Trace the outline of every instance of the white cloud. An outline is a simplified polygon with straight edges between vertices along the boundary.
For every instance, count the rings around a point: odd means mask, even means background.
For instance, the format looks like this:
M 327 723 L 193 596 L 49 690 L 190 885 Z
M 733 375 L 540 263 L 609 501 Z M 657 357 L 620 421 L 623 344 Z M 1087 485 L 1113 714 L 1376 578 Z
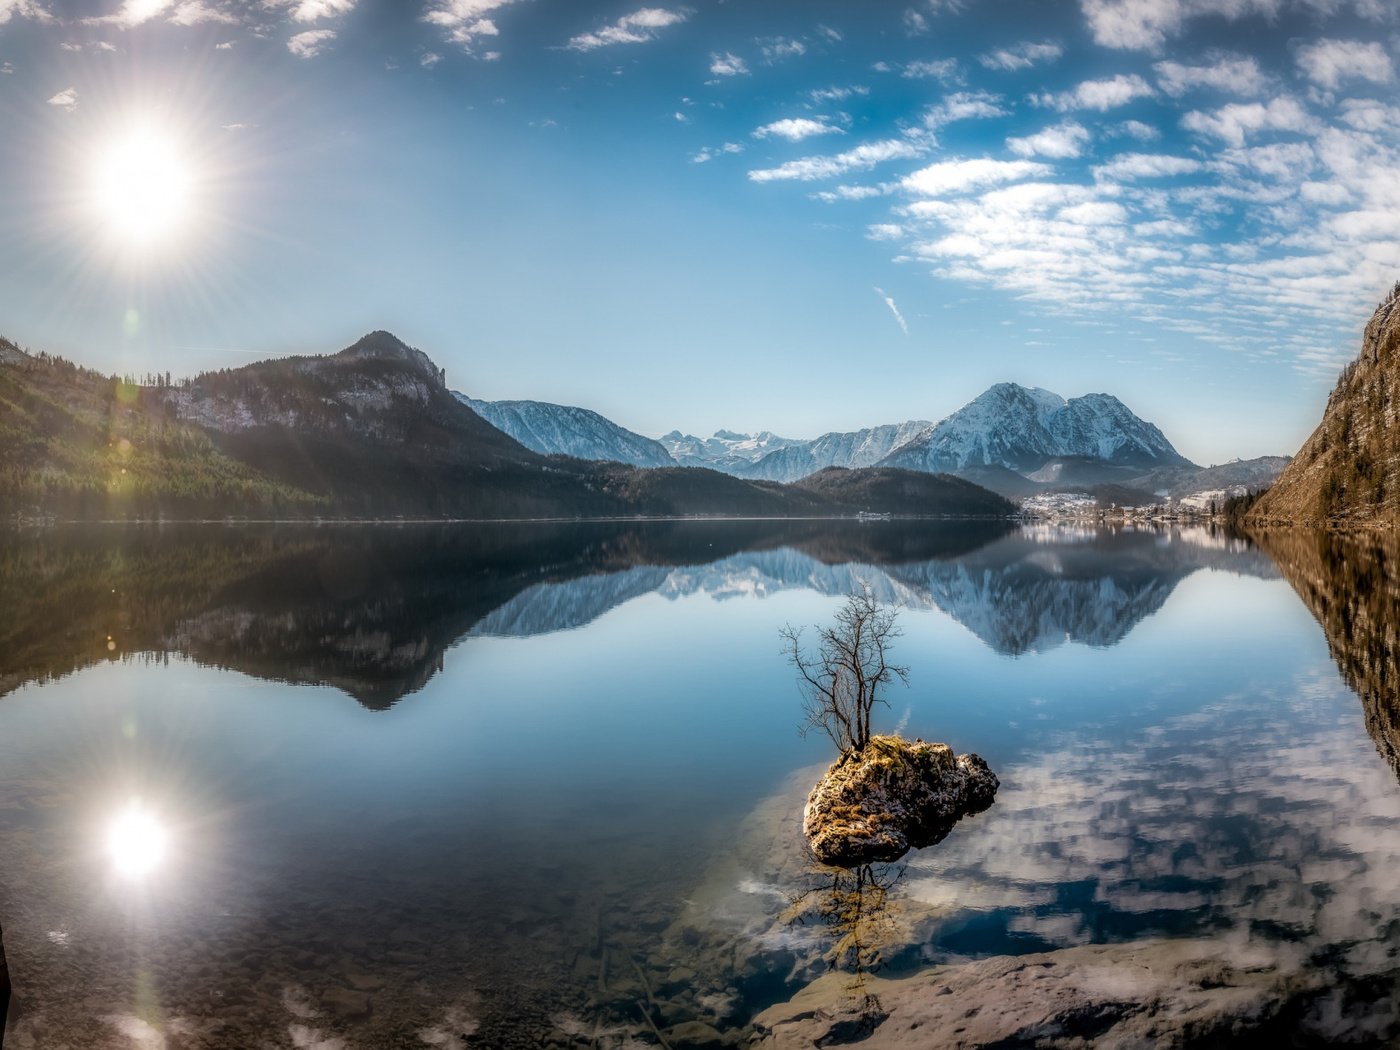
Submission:
M 929 29 L 929 23 L 927 18 L 917 10 L 910 8 L 905 10 L 902 17 L 902 23 L 905 33 L 912 36 L 925 34 Z
M 691 161 L 696 164 L 705 163 L 719 156 L 742 153 L 745 147 L 741 143 L 727 142 L 718 147 L 705 147 L 690 157 Z
M 1042 163 L 1024 160 L 1004 161 L 987 158 L 946 160 L 932 164 L 903 178 L 900 184 L 903 189 L 912 194 L 925 197 L 941 197 L 1004 183 L 1017 181 L 1049 174 L 1051 170 L 1049 166 Z
M 1116 133 L 1130 137 L 1143 142 L 1150 142 L 1160 138 L 1161 134 L 1157 128 L 1138 120 L 1128 120 L 1118 125 L 1113 129 Z
M 964 81 L 957 58 L 944 58 L 944 59 L 917 61 L 906 64 L 901 74 L 904 78 L 919 79 L 931 78 L 945 84 L 959 84 Z
M 44 5 L 38 0 L 0 0 L 0 25 L 7 23 L 14 17 L 23 17 L 42 22 L 48 22 L 53 20 L 52 16 Z
M 517 0 L 433 0 L 432 4 L 423 17 L 424 21 L 445 31 L 447 41 L 461 47 L 470 53 L 475 42 L 483 37 L 494 37 L 500 34 L 494 21 L 487 16 L 519 1 Z M 490 60 L 491 53 L 480 56 L 484 60 Z
M 69 112 L 75 111 L 78 106 L 78 93 L 75 88 L 71 87 L 59 92 L 48 99 L 47 103 Z
M 807 181 L 829 178 L 854 170 L 867 170 L 888 160 L 912 158 L 923 152 L 919 146 L 902 137 L 864 144 L 841 154 L 829 156 L 814 156 L 792 161 L 771 169 L 758 169 L 747 172 L 750 181 L 761 182 L 790 180 Z
M 1044 93 L 1032 96 L 1032 101 L 1037 105 L 1056 109 L 1062 112 L 1089 109 L 1103 112 L 1155 94 L 1154 89 L 1141 77 L 1136 74 L 1121 74 L 1107 79 L 1084 81 L 1069 91 L 1057 93 Z
M 0 75 L 13 75 L 14 69 L 13 64 L 7 61 L 0 64 Z
M 799 57 L 806 53 L 807 47 L 801 40 L 779 37 L 764 41 L 760 41 L 762 54 L 766 60 L 770 63 L 789 57 Z
M 907 336 L 909 332 L 908 326 L 903 316 L 899 310 L 893 298 L 887 294 L 879 287 L 874 287 L 874 291 L 883 301 L 889 309 L 894 317 L 903 333 Z
M 176 7 L 168 19 L 170 23 L 179 26 L 190 26 L 208 23 L 238 24 L 239 20 L 236 16 L 224 10 L 210 5 L 202 0 L 183 0 Z
M 1309 79 L 1328 90 L 1336 90 L 1344 80 L 1359 79 L 1382 84 L 1391 82 L 1394 78 L 1394 70 L 1391 59 L 1381 43 L 1321 39 L 1314 43 L 1299 47 L 1295 56 L 1298 65 Z
M 421 56 L 419 62 L 420 66 L 425 69 L 429 69 L 441 62 L 442 56 L 436 52 L 428 51 Z
M 86 20 L 93 23 L 112 23 L 124 28 L 133 28 L 161 15 L 173 5 L 173 0 L 123 0 L 121 7 L 111 15 L 98 17 Z
M 814 120 L 806 118 L 785 118 L 757 128 L 752 134 L 756 138 L 779 137 L 794 142 L 819 135 L 844 133 L 843 129 L 829 124 L 822 120 Z
M 689 16 L 689 11 L 684 9 L 642 8 L 594 32 L 580 34 L 570 39 L 566 46 L 572 50 L 585 52 L 611 45 L 630 43 L 644 43 L 655 39 L 661 29 L 684 22 Z
M 1183 117 L 1181 123 L 1186 130 L 1215 137 L 1235 146 L 1243 145 L 1248 135 L 1267 130 L 1305 132 L 1316 127 L 1316 122 L 1296 99 L 1282 95 L 1266 104 L 1256 103 L 1228 105 L 1212 113 L 1192 110 Z
M 717 76 L 735 76 L 748 74 L 749 70 L 744 60 L 730 52 L 711 54 L 710 73 Z
M 1010 151 L 1022 157 L 1041 156 L 1054 159 L 1069 159 L 1079 157 L 1090 140 L 1090 132 L 1080 124 L 1071 121 L 1050 127 L 1030 136 L 1008 138 L 1006 144 Z
M 1095 41 L 1103 46 L 1131 50 L 1156 50 L 1161 48 L 1168 38 L 1180 33 L 1189 19 L 1209 15 L 1235 19 L 1251 14 L 1274 15 L 1281 6 L 1280 0 L 1081 0 L 1081 8 Z
M 328 29 L 306 31 L 296 34 L 287 41 L 287 48 L 292 54 L 300 58 L 311 58 L 321 53 L 336 38 L 336 31 Z
M 1252 56 L 1217 54 L 1209 62 L 1199 65 L 1187 65 L 1172 61 L 1157 62 L 1153 67 L 1162 90 L 1175 98 L 1197 89 L 1208 89 L 1236 95 L 1255 96 L 1263 94 L 1269 87 L 1269 78 L 1265 76 Z
M 1198 172 L 1205 168 L 1201 161 L 1190 158 L 1169 155 L 1132 153 L 1117 156 L 1105 164 L 1096 166 L 1092 169 L 1094 177 L 1099 180 L 1132 181 L 1143 178 L 1162 178 Z
M 925 127 L 935 130 L 954 122 L 971 119 L 988 119 L 1010 115 L 1009 111 L 1002 107 L 1002 96 L 982 91 L 972 92 L 959 92 L 946 96 L 942 102 L 926 111 L 923 121 Z
M 1026 42 L 1007 48 L 1003 48 L 978 56 L 978 61 L 984 68 L 1005 71 L 1014 71 L 1028 68 L 1038 63 L 1055 61 L 1063 55 L 1063 48 L 1054 42 Z
M 851 86 L 834 86 L 822 89 L 816 89 L 809 92 L 807 97 L 813 105 L 822 105 L 829 102 L 843 101 L 854 96 L 869 96 L 869 88 L 861 85 Z
M 265 7 L 291 8 L 291 17 L 294 22 L 311 22 L 340 16 L 348 13 L 356 7 L 358 0 L 262 0 Z

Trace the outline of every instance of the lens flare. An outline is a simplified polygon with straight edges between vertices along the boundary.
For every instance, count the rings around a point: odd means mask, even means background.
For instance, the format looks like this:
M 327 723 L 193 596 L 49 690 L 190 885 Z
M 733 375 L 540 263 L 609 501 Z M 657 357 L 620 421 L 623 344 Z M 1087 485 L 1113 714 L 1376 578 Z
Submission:
M 128 808 L 117 816 L 109 826 L 107 841 L 109 855 L 119 873 L 130 878 L 140 878 L 148 875 L 160 866 L 167 853 L 168 835 L 159 820 L 139 803 L 133 802 Z

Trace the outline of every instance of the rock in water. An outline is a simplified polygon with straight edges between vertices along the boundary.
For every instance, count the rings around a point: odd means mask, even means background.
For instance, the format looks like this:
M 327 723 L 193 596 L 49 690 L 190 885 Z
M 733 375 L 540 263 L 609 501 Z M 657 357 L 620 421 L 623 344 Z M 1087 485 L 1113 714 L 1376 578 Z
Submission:
M 947 744 L 905 740 L 896 736 L 876 736 L 861 751 L 844 755 L 832 765 L 811 792 L 804 810 L 803 829 L 818 860 L 827 864 L 847 867 L 865 863 L 895 861 L 911 848 L 920 848 L 940 842 L 963 816 L 981 811 L 991 805 L 1000 782 L 984 760 L 974 753 L 955 756 Z

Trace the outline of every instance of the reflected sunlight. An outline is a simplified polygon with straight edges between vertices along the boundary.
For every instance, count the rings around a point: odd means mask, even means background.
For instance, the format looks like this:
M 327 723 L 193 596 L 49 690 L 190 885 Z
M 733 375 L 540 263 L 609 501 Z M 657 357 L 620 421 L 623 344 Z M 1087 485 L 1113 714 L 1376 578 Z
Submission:
M 167 851 L 168 835 L 161 822 L 138 802 L 134 801 L 112 821 L 108 828 L 107 845 L 109 855 L 120 873 L 131 878 L 145 877 L 161 865 Z

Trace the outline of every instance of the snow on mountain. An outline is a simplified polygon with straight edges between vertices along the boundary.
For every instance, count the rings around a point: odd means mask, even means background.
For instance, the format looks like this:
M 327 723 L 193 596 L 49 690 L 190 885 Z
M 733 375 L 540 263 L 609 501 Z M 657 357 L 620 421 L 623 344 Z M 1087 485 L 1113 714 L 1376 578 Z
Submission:
M 768 453 L 741 472 L 745 477 L 787 482 L 795 481 L 831 466 L 854 468 L 872 466 L 926 430 L 930 425 L 928 421 L 914 420 L 899 424 L 889 424 L 847 433 L 831 432 L 810 441 L 795 443 Z
M 677 465 L 665 447 L 655 441 L 621 427 L 596 412 L 583 408 L 532 401 L 480 401 L 454 391 L 454 396 L 488 422 L 531 450 L 544 454 L 564 454 L 582 459 L 615 461 L 643 467 L 668 467 Z
M 934 472 L 995 465 L 1023 472 L 1033 471 L 1056 457 L 1088 457 L 1112 463 L 1149 468 L 1188 464 L 1157 427 L 1137 417 L 1116 398 L 1106 394 L 1091 394 L 1068 400 L 1048 391 L 1006 383 L 995 385 L 967 405 L 887 456 L 880 464 Z
M 1269 557 L 1250 547 L 1221 544 L 1202 530 L 1181 530 L 1166 544 L 1157 534 L 1132 532 L 1106 537 L 1089 530 L 1080 545 L 1065 544 L 1063 529 L 1054 532 L 1060 543 L 1045 544 L 1041 529 L 1026 528 L 958 559 L 921 561 L 880 566 L 856 561 L 828 564 L 791 547 L 739 553 L 708 564 L 662 568 L 646 566 L 533 585 L 479 621 L 472 635 L 523 636 L 581 627 L 621 605 L 652 592 L 670 600 L 699 595 L 718 601 L 742 596 L 761 598 L 797 588 L 837 597 L 867 586 L 880 602 L 908 609 L 941 610 L 997 651 L 1008 654 L 1047 651 L 1068 642 L 1103 647 L 1119 643 L 1138 622 L 1158 612 L 1179 582 L 1200 569 L 1218 569 L 1270 579 L 1278 575 Z
M 796 439 L 782 438 L 769 431 L 762 431 L 752 435 L 718 429 L 711 438 L 703 439 L 674 430 L 660 438 L 659 442 L 677 463 L 683 466 L 705 467 L 747 477 L 745 469 L 773 451 L 802 443 Z

